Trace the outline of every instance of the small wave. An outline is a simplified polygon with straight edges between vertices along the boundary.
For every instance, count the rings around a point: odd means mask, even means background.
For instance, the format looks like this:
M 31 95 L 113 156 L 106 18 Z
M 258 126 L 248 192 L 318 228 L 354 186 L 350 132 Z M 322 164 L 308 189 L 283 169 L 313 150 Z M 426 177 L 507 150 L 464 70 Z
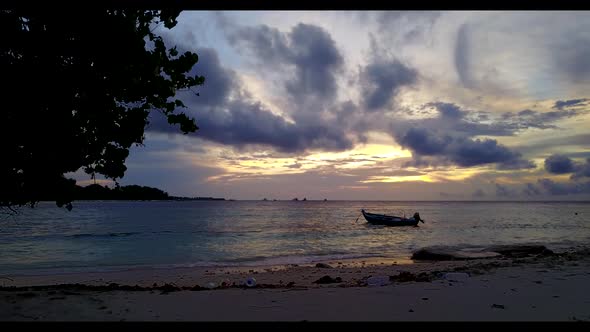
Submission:
M 119 233 L 114 233 L 94 234 L 85 234 L 87 233 L 80 234 L 76 234 L 68 236 L 68 237 L 79 238 L 96 237 L 100 238 L 117 237 L 124 237 L 136 235 L 141 234 L 138 232 L 121 232 Z
M 8 267 L 4 270 L 16 276 L 33 275 L 54 275 L 86 273 L 116 272 L 138 270 L 154 270 L 171 269 L 194 268 L 238 268 L 242 267 L 255 268 L 263 268 L 280 266 L 313 264 L 319 262 L 326 262 L 350 259 L 359 259 L 381 257 L 386 256 L 374 254 L 329 254 L 325 255 L 293 256 L 261 257 L 252 257 L 245 259 L 239 259 L 224 261 L 201 261 L 190 263 L 164 264 L 125 264 L 119 265 L 99 264 L 95 264 L 91 266 L 73 266 L 69 264 L 60 265 L 56 265 L 49 267 L 13 267 L 12 269 Z
M 264 267 L 275 266 L 311 264 L 321 262 L 351 259 L 357 259 L 381 257 L 385 257 L 384 255 L 378 254 L 328 254 L 324 255 L 294 256 L 286 256 L 266 257 L 260 256 L 241 259 L 237 259 L 221 261 L 202 261 L 191 263 L 171 264 L 157 267 L 181 268 L 188 267 Z

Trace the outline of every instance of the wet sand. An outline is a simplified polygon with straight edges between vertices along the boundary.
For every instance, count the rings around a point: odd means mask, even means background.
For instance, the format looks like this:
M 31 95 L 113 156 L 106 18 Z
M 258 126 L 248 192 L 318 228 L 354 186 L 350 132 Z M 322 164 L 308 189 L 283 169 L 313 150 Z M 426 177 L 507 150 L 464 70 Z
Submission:
M 326 262 L 330 267 L 302 266 L 281 266 L 254 268 L 187 268 L 151 270 L 142 269 L 114 272 L 84 273 L 36 276 L 4 276 L 0 281 L 0 320 L 81 321 L 123 320 L 132 321 L 173 321 L 177 320 L 200 321 L 367 321 L 565 321 L 590 320 L 590 292 L 586 291 L 590 282 L 590 257 L 588 249 L 579 249 L 557 255 L 514 258 L 507 257 L 461 261 L 417 262 L 413 264 L 379 259 Z M 250 288 L 239 286 L 248 277 L 255 277 L 258 286 Z M 212 281 L 217 286 L 225 280 L 231 287 L 202 290 Z M 388 284 L 381 286 L 370 286 L 371 277 L 381 277 Z M 122 285 L 138 285 L 137 290 L 123 290 Z M 446 272 L 468 273 L 454 277 L 445 277 Z M 342 282 L 326 283 L 314 283 L 321 279 Z M 97 290 L 91 286 L 103 286 Z

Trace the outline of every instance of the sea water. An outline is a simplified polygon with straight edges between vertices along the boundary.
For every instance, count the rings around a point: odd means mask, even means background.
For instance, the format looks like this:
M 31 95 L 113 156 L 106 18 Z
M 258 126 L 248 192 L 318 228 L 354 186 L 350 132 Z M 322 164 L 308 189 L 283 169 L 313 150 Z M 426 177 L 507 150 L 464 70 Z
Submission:
M 163 201 L 143 202 L 121 201 L 84 201 L 75 203 L 72 211 L 57 208 L 54 203 L 42 202 L 34 209 L 23 208 L 16 214 L 0 214 L 0 273 L 35 273 L 51 271 L 115 270 L 133 267 L 228 266 L 262 266 L 311 263 L 321 261 L 351 258 L 378 257 L 409 258 L 415 249 L 434 245 L 457 246 L 482 246 L 500 244 L 542 244 L 554 249 L 564 248 L 590 243 L 590 204 L 582 202 L 388 202 L 366 201 Z M 412 216 L 417 211 L 425 221 L 417 227 L 390 227 L 369 225 L 360 214 L 361 209 L 375 213 Z

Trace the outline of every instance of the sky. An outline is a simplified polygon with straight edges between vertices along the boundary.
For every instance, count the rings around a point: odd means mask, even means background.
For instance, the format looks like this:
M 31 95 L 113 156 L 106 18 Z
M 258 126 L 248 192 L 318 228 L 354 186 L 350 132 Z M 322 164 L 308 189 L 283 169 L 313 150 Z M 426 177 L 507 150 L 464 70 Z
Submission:
M 319 11 L 229 11 L 221 12 L 185 11 L 180 14 L 177 26 L 170 30 L 160 25 L 155 31 L 165 39 L 167 46 L 197 53 L 200 59 L 190 73 L 205 76 L 205 85 L 176 94 L 189 107 L 183 111 L 195 118 L 199 131 L 185 136 L 156 113 L 151 114 L 143 147 L 133 147 L 126 163 L 128 170 L 120 183 L 153 186 L 179 196 L 211 196 L 235 199 L 267 199 L 392 200 L 590 200 L 590 12 L 502 11 L 385 12 Z M 82 171 L 73 175 L 83 185 L 91 182 Z

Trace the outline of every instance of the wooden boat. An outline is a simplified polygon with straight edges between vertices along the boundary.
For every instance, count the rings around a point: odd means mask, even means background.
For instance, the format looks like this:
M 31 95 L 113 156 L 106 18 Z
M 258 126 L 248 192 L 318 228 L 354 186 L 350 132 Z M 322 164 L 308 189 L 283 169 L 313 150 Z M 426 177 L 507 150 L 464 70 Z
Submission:
M 377 225 L 396 226 L 417 226 L 418 222 L 424 222 L 420 217 L 418 212 L 416 212 L 413 217 L 409 218 L 400 217 L 369 213 L 364 211 L 364 209 L 361 211 L 364 217 L 367 221 L 369 223 Z

